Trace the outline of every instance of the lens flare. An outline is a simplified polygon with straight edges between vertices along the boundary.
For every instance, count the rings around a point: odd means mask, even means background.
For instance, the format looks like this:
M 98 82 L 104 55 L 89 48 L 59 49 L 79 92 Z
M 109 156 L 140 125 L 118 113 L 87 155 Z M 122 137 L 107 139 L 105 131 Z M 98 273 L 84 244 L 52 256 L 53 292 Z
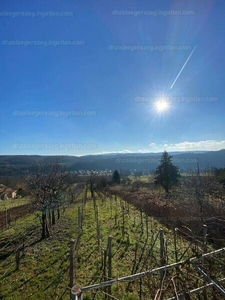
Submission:
M 166 100 L 162 98 L 163 99 L 160 99 L 156 101 L 155 102 L 154 107 L 155 105 L 155 110 L 159 113 L 161 113 L 169 109 L 169 105 L 167 101 Z

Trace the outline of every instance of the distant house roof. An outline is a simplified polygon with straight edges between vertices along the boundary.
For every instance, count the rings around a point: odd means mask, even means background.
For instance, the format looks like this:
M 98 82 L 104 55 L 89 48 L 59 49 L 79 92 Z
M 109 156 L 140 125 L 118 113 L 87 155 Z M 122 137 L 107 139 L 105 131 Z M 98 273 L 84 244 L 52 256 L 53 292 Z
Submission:
M 0 185 L 0 195 L 3 194 L 4 194 L 4 193 L 7 189 L 7 187 L 5 185 L 1 184 Z
M 6 186 L 2 184 L 0 184 L 0 196 L 11 194 L 14 192 L 16 192 L 16 191 L 10 188 L 9 188 Z

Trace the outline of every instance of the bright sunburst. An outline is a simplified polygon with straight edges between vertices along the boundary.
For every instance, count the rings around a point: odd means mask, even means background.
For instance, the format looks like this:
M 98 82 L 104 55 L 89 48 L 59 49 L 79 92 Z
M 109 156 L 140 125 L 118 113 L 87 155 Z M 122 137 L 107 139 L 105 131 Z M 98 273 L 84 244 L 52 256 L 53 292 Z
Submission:
M 169 103 L 165 100 L 167 99 L 162 98 L 157 100 L 156 100 L 154 104 L 155 106 L 155 110 L 159 113 L 161 113 L 169 109 Z

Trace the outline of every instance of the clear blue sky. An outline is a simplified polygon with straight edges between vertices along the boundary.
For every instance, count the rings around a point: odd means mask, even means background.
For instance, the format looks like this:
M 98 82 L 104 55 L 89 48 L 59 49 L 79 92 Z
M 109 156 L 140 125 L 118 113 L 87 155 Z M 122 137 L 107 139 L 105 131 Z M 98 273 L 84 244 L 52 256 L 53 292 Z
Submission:
M 1 57 L 0 80 L 1 87 L 0 134 L 0 154 L 53 154 L 80 155 L 92 153 L 123 152 L 147 152 L 187 150 L 216 150 L 225 148 L 225 60 L 224 56 L 225 16 L 225 2 L 208 0 L 172 1 L 150 0 L 102 0 L 98 1 L 88 0 L 77 1 L 73 0 L 20 0 L 2 0 L 0 4 L 0 45 Z M 154 104 L 161 98 L 168 103 L 168 109 L 158 113 Z

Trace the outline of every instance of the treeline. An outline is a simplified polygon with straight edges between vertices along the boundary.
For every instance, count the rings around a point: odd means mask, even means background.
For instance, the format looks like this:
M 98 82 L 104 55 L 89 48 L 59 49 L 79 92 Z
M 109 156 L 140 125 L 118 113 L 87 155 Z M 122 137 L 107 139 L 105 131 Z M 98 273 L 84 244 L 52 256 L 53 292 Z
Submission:
M 84 171 L 93 170 L 97 171 L 112 170 L 118 169 L 121 172 L 144 172 L 146 173 L 153 172 L 157 166 L 159 162 L 161 154 L 160 153 L 138 154 L 132 153 L 134 154 L 122 154 L 100 155 L 91 155 L 79 157 L 73 156 L 55 156 L 25 155 L 4 155 L 0 156 L 0 176 L 11 176 L 22 175 L 36 172 L 37 166 L 39 164 L 45 164 L 50 161 L 64 166 L 65 170 L 70 171 L 70 172 L 83 170 Z M 200 152 L 182 152 L 173 154 L 173 163 L 178 166 L 181 172 L 196 170 L 197 166 L 197 161 L 199 162 L 200 170 L 202 171 L 209 168 L 221 168 L 225 167 L 225 150 L 221 150 L 219 151 L 211 151 L 202 153 Z

